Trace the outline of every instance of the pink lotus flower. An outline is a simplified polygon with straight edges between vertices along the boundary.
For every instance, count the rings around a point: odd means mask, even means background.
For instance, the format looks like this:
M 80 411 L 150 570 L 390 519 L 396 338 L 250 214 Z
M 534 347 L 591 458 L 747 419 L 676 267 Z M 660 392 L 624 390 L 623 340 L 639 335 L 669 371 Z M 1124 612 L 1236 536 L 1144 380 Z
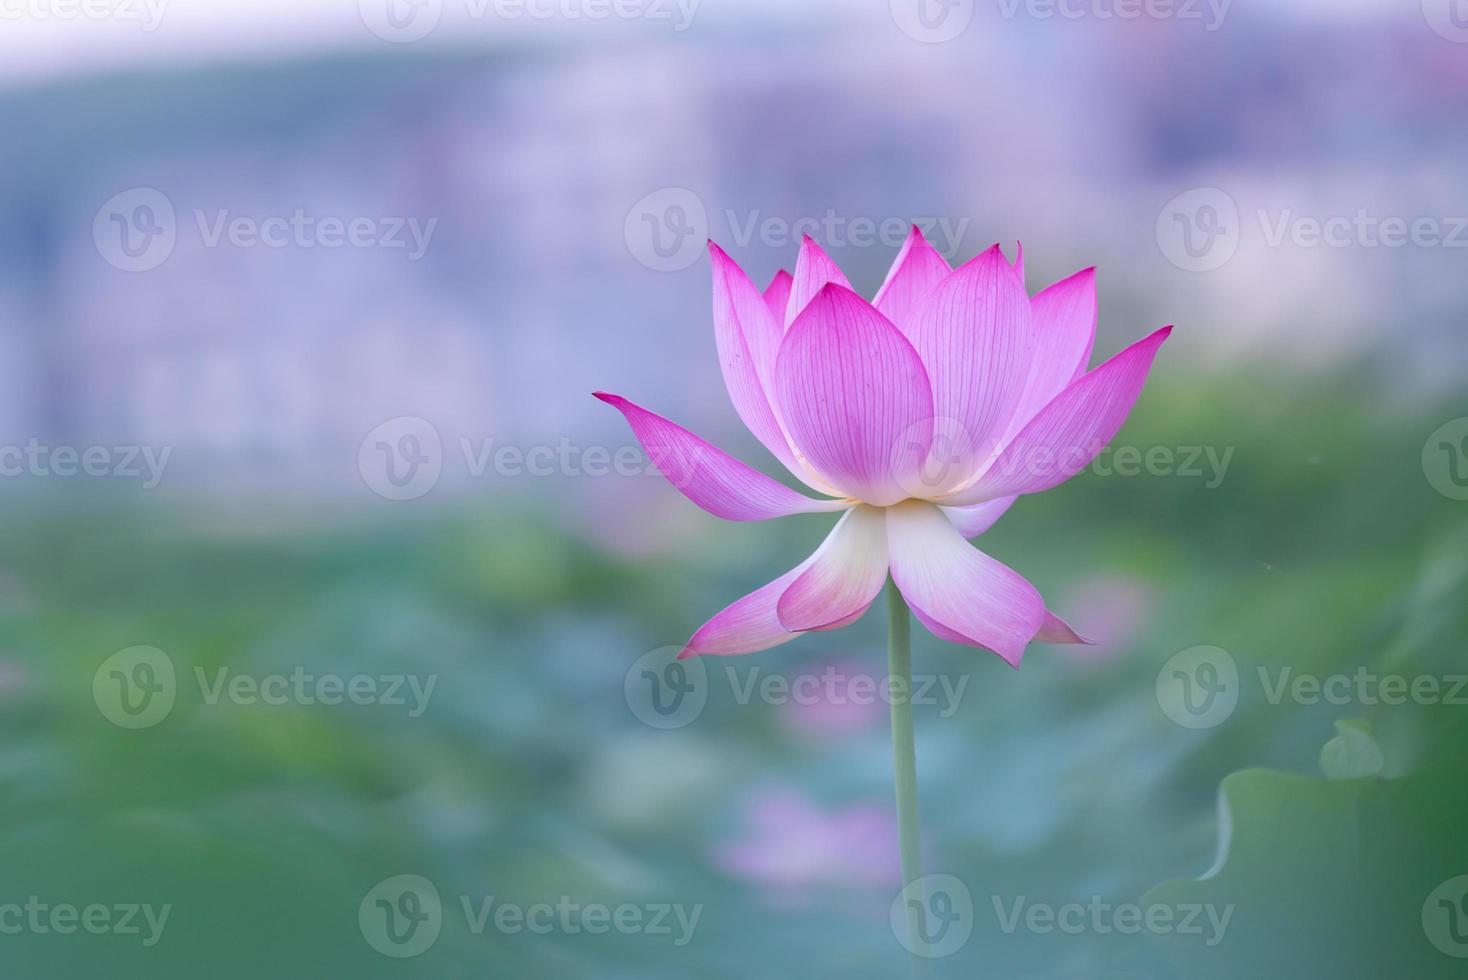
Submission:
M 1017 667 L 1029 642 L 1086 642 L 1050 611 L 1029 581 L 966 541 L 986 531 L 1020 495 L 1050 490 L 1083 469 L 1121 428 L 1171 327 L 1159 330 L 1087 373 L 1098 312 L 1093 269 L 1084 270 L 1030 297 L 1023 284 L 1022 253 L 1012 267 L 997 245 L 954 270 L 915 227 L 872 303 L 855 294 L 837 265 L 807 236 L 792 276 L 782 270 L 764 292 L 712 241 L 716 340 L 729 396 L 746 427 L 819 499 L 797 492 L 725 454 L 689 431 L 617 395 L 596 393 L 623 413 L 648 453 L 683 494 L 716 517 L 749 522 L 809 512 L 845 512 L 815 554 L 791 571 L 726 608 L 694 633 L 680 656 L 729 655 L 768 649 L 803 633 L 845 627 L 863 615 L 890 575 L 916 617 L 939 638 L 990 650 Z

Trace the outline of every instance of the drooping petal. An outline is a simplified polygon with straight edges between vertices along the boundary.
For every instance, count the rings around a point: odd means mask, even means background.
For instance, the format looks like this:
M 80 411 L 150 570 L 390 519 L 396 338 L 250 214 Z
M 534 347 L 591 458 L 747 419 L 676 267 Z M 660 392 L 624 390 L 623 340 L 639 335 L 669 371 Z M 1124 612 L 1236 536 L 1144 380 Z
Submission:
M 809 235 L 804 235 L 798 256 L 784 319 L 785 329 L 789 329 L 799 315 L 821 290 L 830 282 L 850 289 L 850 284 L 843 272 Z
M 1095 645 L 1095 641 L 1087 638 L 1076 632 L 1071 626 L 1047 609 L 1045 613 L 1045 618 L 1040 630 L 1035 637 L 1035 641 L 1053 644 L 1068 644 Z
M 1089 361 L 1096 331 L 1097 299 L 1094 268 L 1088 268 L 1054 284 L 1032 297 L 1031 306 L 1035 344 L 1025 391 L 1010 426 L 1011 434 L 1015 433 L 1069 384 L 1084 372 Z
M 928 376 L 917 353 L 900 331 L 857 294 L 836 284 L 827 284 L 790 328 L 778 356 L 775 374 L 775 398 L 794 447 L 822 478 L 842 493 L 881 507 L 909 496 L 906 487 L 926 457 L 932 442 L 932 399 Z
M 673 486 L 694 503 L 715 516 L 734 521 L 764 520 L 796 513 L 830 512 L 850 505 L 840 500 L 820 500 L 804 496 L 726 454 L 682 427 L 619 396 L 597 391 L 596 397 L 621 411 L 652 461 Z
M 788 271 L 780 269 L 765 290 L 763 294 L 766 304 L 783 333 L 789 297 L 794 279 Z
M 985 472 L 972 484 L 942 501 L 948 506 L 966 505 L 1009 495 L 1041 492 L 1057 486 L 1085 468 L 1119 431 L 1140 393 L 1155 355 L 1172 330 L 1170 325 L 1131 345 L 1092 371 L 1075 380 L 1026 424 Z
M 984 533 L 1007 511 L 1018 497 L 1010 496 L 963 507 L 946 507 L 941 508 L 963 537 L 971 539 Z
M 737 414 L 754 436 L 798 477 L 805 479 L 806 475 L 796 460 L 768 397 L 768 381 L 784 328 L 771 313 L 761 294 L 740 267 L 716 243 L 710 242 L 709 248 L 713 269 L 713 314 L 716 342 L 726 387 Z
M 1045 606 L 1038 592 L 1022 576 L 970 545 L 935 505 L 919 501 L 906 501 L 887 510 L 889 556 L 892 578 L 921 622 L 940 637 L 992 650 L 1013 666 L 1018 666 L 1026 645 L 1034 638 L 1044 622 Z
M 864 611 L 880 592 L 887 576 L 886 521 L 882 509 L 862 505 L 849 510 L 815 554 L 813 562 L 795 580 L 780 598 L 777 607 L 777 616 L 787 630 L 803 631 L 825 627 L 845 620 Z
M 907 332 L 931 378 L 935 414 L 940 421 L 933 448 L 947 460 L 944 467 L 946 484 L 912 496 L 934 496 L 964 484 L 992 454 L 1022 396 L 1028 372 L 1031 342 L 1030 301 L 1021 282 L 997 245 L 950 274 L 926 296 Z
M 755 652 L 780 645 L 800 635 L 785 628 L 777 614 L 777 606 L 780 598 L 797 578 L 814 564 L 820 554 L 819 550 L 795 568 L 775 580 L 727 606 L 696 631 L 679 654 L 679 660 L 702 655 L 735 655 Z M 844 619 L 821 628 L 825 630 L 835 630 L 850 624 L 860 617 L 864 609 Z
M 921 302 L 934 287 L 951 273 L 951 267 L 944 257 L 927 241 L 918 227 L 914 224 L 885 281 L 873 300 L 873 305 L 894 324 L 905 331 Z

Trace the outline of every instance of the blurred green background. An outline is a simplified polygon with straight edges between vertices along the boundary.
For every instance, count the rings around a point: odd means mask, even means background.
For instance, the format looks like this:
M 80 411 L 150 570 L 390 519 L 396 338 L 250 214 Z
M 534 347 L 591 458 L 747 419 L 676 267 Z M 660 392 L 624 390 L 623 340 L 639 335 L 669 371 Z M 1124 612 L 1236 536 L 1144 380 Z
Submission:
M 452 17 L 420 44 L 376 38 L 350 4 L 254 21 L 235 4 L 178 4 L 155 33 L 72 48 L 64 30 L 27 35 L 0 81 L 0 336 L 4 446 L 169 450 L 159 485 L 21 466 L 0 479 L 0 967 L 4 977 L 846 978 L 903 976 L 909 964 L 889 916 L 899 885 L 886 708 L 839 686 L 885 674 L 883 614 L 750 657 L 695 661 L 691 707 L 659 715 L 644 670 L 669 682 L 665 655 L 714 612 L 805 558 L 829 529 L 821 516 L 737 526 L 704 515 L 653 475 L 594 475 L 593 453 L 631 453 L 632 437 L 590 390 L 622 391 L 773 474 L 778 466 L 740 429 L 717 376 L 704 259 L 675 257 L 711 234 L 763 282 L 795 248 L 764 232 L 740 241 L 751 220 L 948 218 L 950 259 L 1023 238 L 1032 291 L 1091 262 L 1100 265 L 1102 357 L 1163 322 L 1179 324 L 1115 449 L 1163 455 L 1132 473 L 1112 455 L 1058 490 L 1020 501 L 980 544 L 1030 579 L 1096 647 L 1032 647 L 1022 668 L 915 633 L 915 672 L 933 685 L 915 711 L 926 869 L 961 880 L 968 903 L 934 978 L 1461 977 L 1468 949 L 1468 661 L 1468 467 L 1459 251 L 1439 245 L 1320 247 L 1268 240 L 1269 225 L 1296 217 L 1461 215 L 1463 139 L 1441 123 L 1468 88 L 1467 50 L 1412 12 L 1365 3 L 1327 12 L 1239 3 L 1216 33 L 1185 22 L 1003 17 L 985 8 L 960 38 L 934 45 L 905 33 L 887 6 L 709 4 L 682 33 L 656 23 L 521 23 L 505 34 Z M 267 218 L 299 209 L 318 216 L 438 219 L 421 260 L 390 250 L 209 246 L 195 214 Z M 113 198 L 157 188 L 176 210 L 176 245 L 152 267 L 128 272 L 94 232 Z M 1176 194 L 1216 187 L 1237 207 L 1223 245 L 1191 270 L 1161 229 Z M 393 501 L 374 444 L 430 430 L 436 478 Z M 847 228 L 825 244 L 869 295 L 897 248 L 854 241 Z M 544 475 L 503 461 L 476 472 L 476 452 L 570 447 Z M 636 232 L 650 196 L 675 244 L 673 265 Z M 1130 930 L 1118 906 L 1171 910 L 1173 924 Z M 1384 677 L 1437 684 L 1392 704 L 1377 696 Z

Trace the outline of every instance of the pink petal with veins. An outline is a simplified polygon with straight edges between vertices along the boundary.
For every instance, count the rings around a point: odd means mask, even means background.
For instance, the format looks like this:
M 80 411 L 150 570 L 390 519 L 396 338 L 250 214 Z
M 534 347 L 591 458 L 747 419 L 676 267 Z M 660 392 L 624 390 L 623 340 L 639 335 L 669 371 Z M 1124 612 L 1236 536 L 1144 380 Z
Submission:
M 763 298 L 783 333 L 790 294 L 793 283 L 793 276 L 787 271 L 781 268 L 764 291 Z
M 1085 468 L 1120 430 L 1143 387 L 1155 355 L 1172 330 L 1170 325 L 1131 345 L 1105 363 L 1071 383 L 1022 428 L 991 466 L 970 486 L 944 500 L 945 505 L 958 506 L 1015 494 L 1035 493 L 1053 488 Z
M 1026 647 L 1045 622 L 1045 604 L 1037 591 L 1022 576 L 970 545 L 936 506 L 921 501 L 908 501 L 887 510 L 889 556 L 892 578 L 919 620 L 941 638 L 991 650 L 1017 668 Z
M 887 575 L 886 521 L 882 509 L 859 505 L 847 512 L 815 554 L 813 562 L 791 583 L 777 604 L 777 617 L 788 631 L 803 631 L 822 628 L 860 614 L 873 602 L 885 583 Z
M 927 241 L 918 227 L 914 224 L 885 281 L 873 300 L 873 305 L 894 324 L 906 332 L 922 301 L 952 270 L 945 258 Z
M 787 330 L 819 292 L 830 282 L 850 289 L 850 284 L 845 275 L 809 235 L 804 235 L 798 256 L 784 320 L 784 324 Z
M 825 481 L 842 493 L 880 507 L 910 496 L 907 490 L 932 445 L 932 399 L 928 376 L 916 351 L 898 329 L 859 296 L 845 288 L 829 283 L 790 327 L 778 356 L 775 374 L 775 398 L 795 449 Z
M 934 496 L 964 484 L 993 453 L 1019 403 L 1027 378 L 1032 341 L 1030 301 L 1022 283 L 997 245 L 950 274 L 928 293 L 906 331 L 930 376 L 938 431 L 933 448 L 945 458 L 942 470 L 946 485 L 929 487 L 913 496 Z
M 963 507 L 951 507 L 945 506 L 941 508 L 963 537 L 972 539 L 986 532 L 1009 508 L 1017 498 L 1010 496 Z
M 680 426 L 617 395 L 597 392 L 596 397 L 621 411 L 652 461 L 673 486 L 693 502 L 715 516 L 734 521 L 764 520 L 796 513 L 827 512 L 842 509 L 850 505 L 840 500 L 820 500 L 804 496 L 728 455 Z

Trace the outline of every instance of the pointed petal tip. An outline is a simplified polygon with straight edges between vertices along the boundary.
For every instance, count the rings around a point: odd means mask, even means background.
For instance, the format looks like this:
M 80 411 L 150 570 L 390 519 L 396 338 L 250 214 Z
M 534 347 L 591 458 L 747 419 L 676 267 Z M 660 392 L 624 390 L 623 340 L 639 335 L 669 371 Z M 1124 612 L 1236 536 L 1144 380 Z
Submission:
M 677 655 L 675 659 L 680 661 L 693 658 L 700 655 L 698 651 L 694 649 L 691 645 L 685 645 Z
M 614 405 L 623 400 L 621 397 L 607 392 L 598 390 L 590 393 L 596 398 L 606 403 Z

